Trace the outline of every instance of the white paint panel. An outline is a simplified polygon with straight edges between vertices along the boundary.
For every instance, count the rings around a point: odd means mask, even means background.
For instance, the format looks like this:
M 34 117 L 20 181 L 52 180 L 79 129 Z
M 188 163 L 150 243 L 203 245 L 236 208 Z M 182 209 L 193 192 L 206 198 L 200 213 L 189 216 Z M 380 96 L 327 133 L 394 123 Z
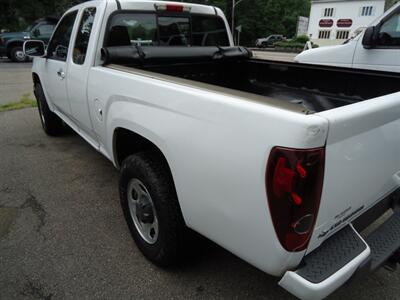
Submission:
M 268 208 L 265 186 L 265 175 L 268 156 L 272 147 L 278 145 L 297 148 L 310 148 L 323 146 L 325 142 L 327 126 L 326 120 L 318 116 L 296 113 L 225 94 L 183 85 L 102 67 L 96 67 L 91 70 L 89 84 L 89 99 L 99 98 L 104 104 L 104 122 L 96 122 L 95 127 L 105 150 L 112 156 L 113 134 L 116 127 L 127 128 L 149 139 L 163 151 L 171 168 L 178 196 L 187 225 L 259 268 L 273 275 L 280 275 L 288 268 L 296 266 L 304 253 L 287 253 L 276 238 Z M 315 128 L 319 128 L 314 136 L 311 132 Z M 98 84 L 106 81 L 107 85 Z
M 329 130 L 326 148 L 326 156 L 324 186 L 317 221 L 308 251 L 311 251 L 332 234 L 353 220 L 399 186 L 394 177 L 400 170 L 400 92 L 316 114 L 329 120 Z

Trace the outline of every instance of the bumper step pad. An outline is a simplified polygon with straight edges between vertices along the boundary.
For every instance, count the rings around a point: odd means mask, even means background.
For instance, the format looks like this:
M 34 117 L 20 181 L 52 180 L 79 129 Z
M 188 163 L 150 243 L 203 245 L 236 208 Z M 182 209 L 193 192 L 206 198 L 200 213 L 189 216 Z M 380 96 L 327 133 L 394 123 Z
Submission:
M 347 226 L 324 242 L 320 247 L 304 258 L 301 267 L 294 272 L 311 283 L 319 283 L 325 280 L 338 271 L 360 254 L 366 249 L 367 245 L 370 247 L 371 253 L 367 260 L 368 262 L 367 268 L 373 271 L 380 267 L 389 258 L 400 249 L 400 212 L 396 212 L 387 220 L 368 236 L 363 240 L 355 231 L 351 226 Z
M 352 277 L 356 274 L 365 274 L 378 268 L 390 258 L 395 262 L 400 262 L 400 211 L 394 210 L 393 215 L 365 238 L 360 236 L 351 224 L 347 226 L 323 242 L 319 247 L 309 254 L 304 257 L 301 266 L 295 271 L 287 271 L 278 284 L 300 299 L 317 300 L 323 299 L 336 290 Z
M 400 212 L 395 212 L 390 218 L 367 237 L 366 240 L 367 243 L 371 249 L 371 270 L 374 270 L 378 268 L 392 255 L 400 248 Z
M 328 239 L 318 248 L 304 258 L 302 266 L 295 272 L 306 280 L 313 283 L 320 283 L 331 276 L 364 251 L 367 247 L 364 242 L 354 230 L 351 226 L 347 226 Z

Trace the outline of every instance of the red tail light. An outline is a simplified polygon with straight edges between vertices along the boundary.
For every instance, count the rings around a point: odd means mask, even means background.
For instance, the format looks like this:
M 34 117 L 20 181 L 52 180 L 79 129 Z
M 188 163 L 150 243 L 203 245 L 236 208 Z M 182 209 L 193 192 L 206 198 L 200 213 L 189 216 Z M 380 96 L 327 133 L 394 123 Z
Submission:
M 267 166 L 266 183 L 268 201 L 272 219 L 276 233 L 283 247 L 287 250 L 292 252 L 304 250 L 307 246 L 311 236 L 315 223 L 320 202 L 324 175 L 325 153 L 325 148 L 307 149 L 295 149 L 276 147 L 271 151 Z

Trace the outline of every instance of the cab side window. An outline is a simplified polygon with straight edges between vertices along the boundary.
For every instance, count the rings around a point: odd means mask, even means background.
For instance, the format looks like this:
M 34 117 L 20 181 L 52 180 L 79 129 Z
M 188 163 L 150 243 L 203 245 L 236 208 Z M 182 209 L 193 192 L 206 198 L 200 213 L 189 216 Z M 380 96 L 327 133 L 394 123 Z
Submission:
M 67 58 L 71 35 L 76 17 L 77 15 L 77 11 L 73 11 L 65 16 L 60 22 L 58 26 L 48 47 L 47 53 L 48 58 L 62 61 L 66 61 Z
M 73 51 L 73 62 L 80 65 L 84 64 L 86 56 L 89 41 L 96 12 L 96 8 L 86 8 L 83 13 L 82 17 L 77 34 L 75 45 Z
M 380 46 L 395 47 L 399 47 L 400 45 L 400 13 L 396 13 L 398 14 L 395 14 L 383 23 L 379 30 L 377 44 Z

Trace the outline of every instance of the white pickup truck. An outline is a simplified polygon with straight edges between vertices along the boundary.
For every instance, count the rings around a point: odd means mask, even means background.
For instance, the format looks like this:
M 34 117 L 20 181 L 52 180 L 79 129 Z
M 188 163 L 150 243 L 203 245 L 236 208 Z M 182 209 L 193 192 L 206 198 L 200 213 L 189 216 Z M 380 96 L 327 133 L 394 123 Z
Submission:
M 358 271 L 373 271 L 388 261 L 395 265 L 399 259 L 400 235 L 399 189 L 400 181 L 400 74 L 257 60 L 245 48 L 234 47 L 228 24 L 221 10 L 211 6 L 155 1 L 87 1 L 67 11 L 58 24 L 46 50 L 42 41 L 26 41 L 24 52 L 33 57 L 33 83 L 43 129 L 49 135 L 61 135 L 67 124 L 120 169 L 120 199 L 127 223 L 134 239 L 145 256 L 158 265 L 167 266 L 178 262 L 190 245 L 192 230 L 212 240 L 266 273 L 281 277 L 279 284 L 301 299 L 322 299 L 341 286 Z M 364 230 L 384 213 L 385 220 L 367 236 Z
M 391 8 L 378 18 L 369 26 L 341 45 L 323 47 L 304 51 L 295 57 L 295 61 L 301 63 L 338 66 L 343 67 L 365 69 L 387 71 L 396 72 L 400 72 L 400 3 L 398 3 Z

